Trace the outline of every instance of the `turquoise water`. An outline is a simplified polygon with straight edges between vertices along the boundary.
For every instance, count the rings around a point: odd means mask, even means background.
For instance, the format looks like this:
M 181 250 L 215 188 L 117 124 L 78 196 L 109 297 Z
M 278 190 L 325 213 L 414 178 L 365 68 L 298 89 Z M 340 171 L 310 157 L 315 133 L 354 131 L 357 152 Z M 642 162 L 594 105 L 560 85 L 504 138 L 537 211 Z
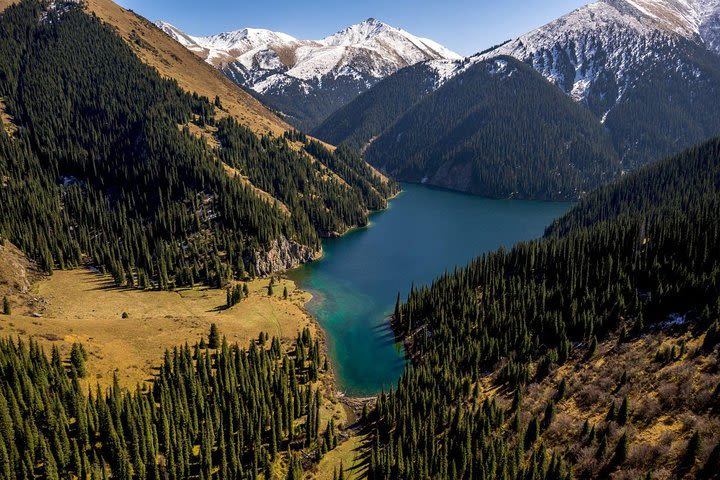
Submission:
M 571 204 L 527 201 L 494 200 L 417 185 L 405 184 L 402 192 L 391 204 L 387 210 L 373 214 L 369 228 L 355 230 L 340 238 L 324 241 L 324 258 L 292 272 L 291 276 L 301 288 L 311 292 L 314 298 L 307 307 L 325 329 L 332 363 L 340 389 L 350 395 L 372 395 L 395 384 L 405 365 L 402 349 L 395 342 L 387 320 L 394 308 L 397 292 L 404 298 L 412 284 L 418 285 L 427 284 L 447 270 L 463 265 L 484 252 L 540 236 L 553 220 L 567 211 Z

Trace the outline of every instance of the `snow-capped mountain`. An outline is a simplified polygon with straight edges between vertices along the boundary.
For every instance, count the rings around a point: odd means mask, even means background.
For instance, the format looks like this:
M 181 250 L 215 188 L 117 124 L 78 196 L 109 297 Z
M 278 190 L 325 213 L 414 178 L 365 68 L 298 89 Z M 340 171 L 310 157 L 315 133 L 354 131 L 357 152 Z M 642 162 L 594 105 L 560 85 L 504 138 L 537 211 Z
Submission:
M 236 82 L 256 93 L 273 108 L 287 115 L 299 125 L 310 127 L 382 79 L 405 67 L 428 60 L 460 60 L 462 57 L 431 40 L 419 37 L 372 18 L 320 40 L 300 40 L 286 34 L 259 29 L 246 29 L 205 37 L 192 36 L 167 23 L 157 22 L 159 27 L 189 49 L 223 71 Z
M 667 61 L 669 67 L 684 71 L 689 76 L 697 74 L 688 62 L 676 55 L 679 44 L 689 42 L 720 54 L 720 0 L 601 0 L 576 10 L 544 26 L 477 57 L 481 59 L 499 55 L 509 55 L 529 63 L 552 82 L 559 86 L 578 101 L 587 101 L 597 83 L 610 81 L 617 92 L 602 91 L 604 98 L 609 94 L 617 98 L 641 76 L 643 64 Z M 609 108 L 614 102 L 607 102 Z
M 627 166 L 631 167 L 673 152 L 720 132 L 720 117 L 711 106 L 720 91 L 720 0 L 600 0 L 578 9 L 542 27 L 490 51 L 473 57 L 471 62 L 503 55 L 512 56 L 531 65 L 546 78 L 577 101 L 585 104 L 612 132 L 618 149 Z
M 590 110 L 609 133 L 626 170 L 671 154 L 720 134 L 720 110 L 716 107 L 720 92 L 720 0 L 598 0 L 524 35 L 463 60 L 435 59 L 405 69 L 386 79 L 332 115 L 311 133 L 333 143 L 345 142 L 359 148 L 367 148 L 424 98 L 444 88 L 451 79 L 461 78 L 476 64 L 503 56 L 513 57 L 531 66 L 547 80 L 558 87 L 572 99 Z
M 615 100 L 642 74 L 640 66 L 649 62 L 658 63 L 668 60 L 675 70 L 687 70 L 688 66 L 677 55 L 678 45 L 690 43 L 720 55 L 720 0 L 600 0 L 589 4 L 520 37 L 462 60 L 435 60 L 427 62 L 439 86 L 465 70 L 474 63 L 501 55 L 508 55 L 530 64 L 551 82 L 559 86 L 577 101 L 587 101 L 596 83 L 611 76 L 618 89 Z M 698 70 L 684 72 L 689 75 L 698 74 Z

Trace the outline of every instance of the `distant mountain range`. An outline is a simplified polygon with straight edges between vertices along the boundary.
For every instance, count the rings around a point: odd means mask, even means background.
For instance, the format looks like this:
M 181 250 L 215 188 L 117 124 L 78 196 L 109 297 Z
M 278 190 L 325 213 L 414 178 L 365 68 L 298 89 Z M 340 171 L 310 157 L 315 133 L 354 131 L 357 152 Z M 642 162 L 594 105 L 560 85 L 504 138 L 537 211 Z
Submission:
M 419 37 L 371 18 L 320 40 L 300 40 L 286 34 L 260 29 L 243 29 L 206 37 L 192 36 L 165 22 L 156 22 L 159 27 L 187 48 L 228 75 L 232 79 L 252 92 L 296 126 L 306 129 L 313 128 L 333 112 L 384 78 L 405 67 L 429 60 L 460 60 L 461 56 L 431 40 Z
M 508 150 L 505 137 L 497 136 L 492 143 L 486 135 L 478 142 L 478 135 L 493 125 L 497 129 L 507 119 L 500 115 L 484 116 L 477 112 L 487 111 L 486 96 L 464 96 L 470 104 L 456 105 L 457 109 L 448 109 L 449 83 L 454 82 L 454 95 L 476 65 L 499 58 L 512 57 L 530 66 L 570 100 L 586 108 L 592 115 L 589 121 L 608 132 L 614 149 L 626 170 L 674 153 L 720 133 L 720 110 L 716 107 L 720 93 L 720 0 L 602 0 L 583 7 L 523 36 L 462 60 L 437 59 L 414 65 L 389 77 L 336 112 L 311 133 L 334 144 L 345 143 L 365 150 L 371 163 L 404 180 L 418 180 L 468 191 L 494 191 L 499 196 L 510 196 L 525 188 L 520 182 L 513 188 L 497 179 L 522 173 L 532 175 L 532 163 L 523 158 L 509 158 L 496 176 L 472 179 L 437 174 L 443 164 L 453 163 L 458 171 L 468 173 L 467 164 L 483 164 L 488 151 L 496 156 Z M 434 119 L 445 128 L 424 130 L 424 145 L 446 145 L 443 156 L 434 155 L 422 162 L 424 170 L 419 170 L 415 147 L 407 142 L 415 136 L 419 118 Z M 535 136 L 524 133 L 524 146 L 534 151 L 549 152 L 546 135 Z M 474 110 L 474 124 L 465 122 L 452 131 L 446 129 L 456 118 Z M 558 150 L 543 162 L 551 166 L 562 158 Z M 585 178 L 572 190 L 581 192 L 593 179 Z M 555 198 L 558 193 L 548 190 L 540 197 Z M 560 105 L 550 107 L 556 114 L 566 109 Z M 524 97 L 527 92 L 516 92 L 516 97 Z

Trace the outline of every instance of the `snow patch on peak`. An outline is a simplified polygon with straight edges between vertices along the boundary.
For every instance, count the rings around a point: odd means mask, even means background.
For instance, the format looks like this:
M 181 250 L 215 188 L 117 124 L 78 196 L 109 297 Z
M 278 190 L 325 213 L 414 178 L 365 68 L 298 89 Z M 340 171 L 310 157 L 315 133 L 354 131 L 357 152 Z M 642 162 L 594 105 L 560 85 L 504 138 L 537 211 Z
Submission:
M 199 42 L 206 47 L 230 53 L 245 53 L 250 50 L 266 45 L 291 43 L 298 41 L 293 37 L 281 32 L 274 32 L 266 29 L 244 28 L 244 29 L 228 32 L 206 37 L 200 37 Z
M 438 88 L 448 81 L 450 79 L 459 74 L 462 67 L 462 63 L 458 61 L 442 59 L 438 60 L 430 60 L 424 64 L 435 74 L 436 78 L 434 87 Z
M 508 55 L 527 63 L 578 102 L 586 101 L 594 85 L 600 81 L 614 85 L 612 95 L 618 100 L 635 79 L 635 67 L 651 60 L 662 61 L 658 56 L 671 49 L 682 36 L 696 41 L 700 39 L 698 32 L 705 14 L 713 11 L 717 21 L 719 0 L 599 0 L 576 10 L 493 50 L 471 57 L 472 62 Z M 717 34 L 720 41 L 720 26 Z
M 386 31 L 397 30 L 383 22 L 373 18 L 369 18 L 363 22 L 353 25 L 325 38 L 320 42 L 326 45 L 341 46 L 357 45 L 373 39 Z
M 503 59 L 494 59 L 488 63 L 488 70 L 491 75 L 497 75 L 504 74 L 507 72 L 509 64 L 507 60 Z
M 710 17 L 718 15 L 720 8 L 720 0 L 610 0 L 611 4 L 618 5 L 618 2 L 623 1 L 654 22 L 657 28 L 664 29 L 685 36 L 701 35 L 701 27 Z
M 268 30 L 247 28 L 206 37 L 194 37 L 186 34 L 170 24 L 158 22 L 159 26 L 179 42 L 216 66 L 230 70 L 231 77 L 245 86 L 259 92 L 268 91 L 276 85 L 282 87 L 288 84 L 288 77 L 304 84 L 322 85 L 323 79 L 345 78 L 358 83 L 363 89 L 407 66 L 430 60 L 461 60 L 461 56 L 433 41 L 415 36 L 401 29 L 393 27 L 381 21 L 371 18 L 349 27 L 321 40 L 299 40 L 289 35 Z
M 187 48 L 199 47 L 199 45 L 196 38 L 186 34 L 178 28 L 171 24 L 167 22 L 161 21 L 156 21 L 155 25 L 168 35 Z

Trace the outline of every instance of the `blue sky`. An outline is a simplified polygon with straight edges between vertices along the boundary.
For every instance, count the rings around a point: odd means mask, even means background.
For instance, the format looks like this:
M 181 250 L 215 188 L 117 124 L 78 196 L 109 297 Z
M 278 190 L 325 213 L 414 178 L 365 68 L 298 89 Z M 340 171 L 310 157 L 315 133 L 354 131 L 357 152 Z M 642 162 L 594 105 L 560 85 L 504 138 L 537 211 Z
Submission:
M 165 20 L 191 34 L 206 35 L 247 27 L 265 28 L 286 33 L 302 39 L 319 39 L 350 25 L 372 17 L 376 18 L 420 36 L 428 37 L 463 55 L 469 55 L 535 28 L 588 2 L 584 0 L 448 0 L 277 0 L 270 2 L 266 0 L 118 0 L 122 6 L 132 9 L 151 20 Z

